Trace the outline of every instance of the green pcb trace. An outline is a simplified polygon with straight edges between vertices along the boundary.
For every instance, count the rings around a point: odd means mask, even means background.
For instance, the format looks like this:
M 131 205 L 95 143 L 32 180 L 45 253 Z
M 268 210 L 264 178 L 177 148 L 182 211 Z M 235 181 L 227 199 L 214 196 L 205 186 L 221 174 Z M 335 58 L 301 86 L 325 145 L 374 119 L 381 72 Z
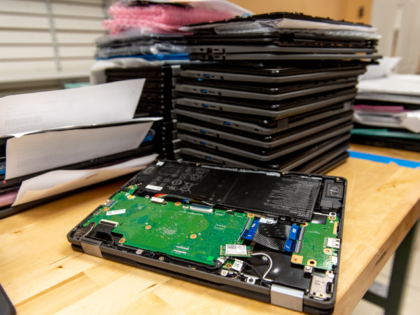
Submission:
M 318 224 L 309 222 L 301 226 L 305 228 L 303 240 L 299 253 L 295 253 L 292 255 L 291 262 L 297 264 L 310 266 L 325 270 L 332 270 L 333 266 L 338 264 L 338 249 L 340 246 L 340 241 L 337 234 L 338 233 L 339 219 L 337 216 L 328 216 L 326 224 Z
M 112 199 L 113 203 L 109 206 L 104 205 L 82 226 L 86 227 L 92 221 L 97 225 L 102 219 L 119 223 L 111 232 L 122 235 L 120 243 L 136 248 L 164 253 L 168 255 L 185 259 L 209 265 L 214 265 L 213 260 L 220 257 L 220 247 L 229 244 L 237 244 L 244 229 L 252 220 L 245 213 L 215 209 L 210 212 L 203 212 L 191 210 L 189 205 L 178 202 L 171 202 L 157 203 L 148 198 L 132 195 L 137 187 L 131 185 L 128 192 L 118 192 Z

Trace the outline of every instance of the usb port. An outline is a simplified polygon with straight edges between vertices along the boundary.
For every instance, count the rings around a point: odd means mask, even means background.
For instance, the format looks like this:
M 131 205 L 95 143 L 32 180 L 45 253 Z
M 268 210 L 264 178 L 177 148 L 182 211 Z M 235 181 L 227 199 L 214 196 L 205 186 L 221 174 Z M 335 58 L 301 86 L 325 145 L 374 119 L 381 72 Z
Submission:
M 200 132 L 202 133 L 206 133 L 206 130 L 201 129 Z
M 213 159 L 209 156 L 206 156 L 205 158 L 211 160 L 209 159 Z
M 203 141 L 199 142 L 203 145 L 207 144 Z
M 224 122 L 225 125 L 231 125 L 231 123 L 229 122 Z
M 205 79 L 206 78 L 210 78 L 210 75 L 208 74 L 204 74 Z
M 209 107 L 209 105 L 207 104 L 202 104 L 203 107 Z
M 203 93 L 207 93 L 208 91 L 204 89 L 201 89 L 202 94 Z
M 203 81 L 203 79 L 202 78 L 198 78 L 198 81 Z

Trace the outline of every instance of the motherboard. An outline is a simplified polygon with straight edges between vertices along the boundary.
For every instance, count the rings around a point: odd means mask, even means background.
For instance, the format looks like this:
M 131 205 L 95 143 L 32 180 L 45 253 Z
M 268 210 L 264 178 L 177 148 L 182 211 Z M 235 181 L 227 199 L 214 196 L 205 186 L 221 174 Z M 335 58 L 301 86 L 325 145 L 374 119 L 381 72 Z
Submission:
M 172 162 L 157 162 L 138 174 L 100 206 L 70 232 L 69 239 L 77 249 L 98 256 L 116 259 L 120 256 L 139 262 L 141 267 L 155 266 L 157 272 L 178 272 L 192 277 L 197 271 L 196 282 L 205 275 L 206 282 L 223 283 L 229 282 L 230 288 L 239 287 L 244 284 L 267 289 L 272 293 L 274 288 L 296 292 L 314 301 L 333 302 L 339 263 L 345 195 L 345 181 L 340 178 L 309 176 L 304 175 L 224 168 Z M 257 288 L 255 292 L 264 292 Z
M 132 195 L 138 186 L 130 186 L 128 192 L 118 192 L 108 204 L 104 206 L 89 220 L 83 226 L 88 227 L 93 221 L 96 226 L 102 222 L 114 224 L 115 226 L 112 230 L 113 234 L 123 236 L 118 240 L 120 244 L 161 253 L 205 264 L 214 265 L 213 261 L 220 256 L 220 246 L 237 243 L 243 230 L 247 228 L 252 222 L 253 218 L 244 213 L 216 209 L 203 205 L 192 205 L 179 202 L 168 202 L 161 196 L 147 198 Z

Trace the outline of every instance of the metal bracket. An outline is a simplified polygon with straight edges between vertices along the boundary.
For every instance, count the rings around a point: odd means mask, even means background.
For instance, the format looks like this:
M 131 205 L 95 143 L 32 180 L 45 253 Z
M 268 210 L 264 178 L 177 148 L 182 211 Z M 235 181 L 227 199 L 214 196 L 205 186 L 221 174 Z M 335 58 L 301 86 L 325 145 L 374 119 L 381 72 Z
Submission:
M 90 239 L 83 237 L 80 242 L 84 252 L 87 254 L 103 258 L 100 248 L 100 246 L 102 243 L 103 242 L 91 239 Z
M 318 300 L 324 300 L 331 299 L 332 295 L 332 288 L 335 276 L 333 272 L 334 271 L 326 271 L 324 277 L 322 277 L 315 275 L 312 276 L 312 279 L 310 291 L 310 296 Z
M 296 311 L 303 312 L 303 301 L 304 291 L 299 290 L 286 287 L 274 284 L 271 284 L 270 297 L 271 304 L 291 309 Z
M 255 284 L 257 280 L 261 279 L 258 277 L 253 276 L 248 274 L 243 274 L 246 278 L 246 282 L 249 284 Z

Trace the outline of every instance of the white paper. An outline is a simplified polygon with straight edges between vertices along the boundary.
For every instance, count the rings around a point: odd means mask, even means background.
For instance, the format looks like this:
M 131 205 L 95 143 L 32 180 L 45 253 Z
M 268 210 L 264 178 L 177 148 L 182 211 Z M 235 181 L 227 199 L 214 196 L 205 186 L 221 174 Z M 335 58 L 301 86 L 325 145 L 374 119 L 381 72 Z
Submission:
M 302 20 L 298 20 L 287 18 L 281 18 L 273 20 L 265 20 L 249 21 L 239 22 L 217 23 L 213 23 L 201 25 L 193 26 L 183 26 L 179 30 L 188 32 L 203 29 L 208 29 L 215 28 L 216 32 L 221 29 L 239 29 L 247 27 L 254 24 L 253 29 L 259 25 L 262 27 L 266 25 L 267 26 L 276 28 L 281 29 L 294 29 L 327 30 L 344 30 L 360 32 L 371 33 L 375 33 L 376 29 L 371 27 L 354 25 L 348 25 Z
M 145 123 L 129 124 L 120 126 L 99 128 L 78 129 L 74 129 L 25 135 L 19 138 L 12 138 L 7 141 L 6 150 L 6 180 L 55 168 L 126 151 L 136 149 L 147 134 L 153 122 L 143 122 Z
M 411 131 L 416 133 L 420 133 L 420 111 L 414 111 L 399 113 L 380 112 L 376 112 L 360 110 L 356 110 L 354 114 L 353 120 L 358 123 L 366 125 L 387 128 L 403 128 Z
M 401 122 L 402 127 L 403 127 L 411 131 L 416 133 L 420 133 L 420 118 L 418 117 L 406 117 L 402 119 L 402 124 Z
M 359 76 L 359 80 L 369 80 L 376 79 L 388 76 L 392 71 L 401 59 L 401 57 L 384 57 L 378 60 L 379 64 L 380 65 L 371 65 L 367 66 L 367 72 L 364 74 Z
M 311 29 L 311 30 L 315 29 L 317 30 L 321 29 L 326 30 L 347 30 L 364 32 L 375 33 L 376 29 L 368 26 L 348 25 L 341 24 L 327 23 L 314 21 L 302 20 L 298 20 L 286 18 L 282 19 L 278 19 L 279 23 L 277 24 L 277 28 L 282 28 L 305 29 Z M 261 20 L 262 24 L 264 23 L 264 20 Z
M 103 124 L 93 124 L 70 126 L 65 126 L 57 128 L 52 128 L 41 130 L 26 131 L 26 132 L 12 134 L 0 136 L 0 138 L 8 138 L 13 137 L 18 138 L 23 136 L 26 135 L 37 133 L 42 133 L 54 131 L 59 131 L 73 129 L 91 127 L 96 127 L 117 125 L 122 124 L 142 122 L 152 122 L 164 119 L 161 117 L 143 117 L 141 118 L 135 118 L 127 120 L 121 121 L 115 121 Z
M 95 86 L 84 87 L 80 88 L 7 96 L 0 99 L 0 136 L 10 134 L 20 133 L 35 130 L 40 130 L 65 126 L 88 124 L 98 124 L 129 119 L 133 118 L 143 87 L 145 79 L 137 79 L 121 81 Z
M 376 93 L 361 93 L 359 92 L 356 97 L 356 99 L 365 100 L 369 100 L 380 101 L 389 102 L 402 103 L 409 104 L 420 105 L 420 96 L 407 95 L 399 94 Z
M 395 94 L 409 96 L 420 96 L 420 75 L 407 75 L 393 74 L 385 78 L 376 79 L 370 80 L 366 80 L 360 81 L 357 87 L 360 93 L 374 93 L 391 94 Z
M 153 2 L 158 3 L 172 3 L 170 4 L 178 3 L 183 5 L 187 4 L 190 6 L 197 8 L 201 8 L 215 11 L 228 12 L 232 14 L 232 17 L 238 16 L 249 15 L 253 15 L 254 13 L 236 4 L 226 0 L 186 0 L 188 1 L 182 0 L 153 0 Z
M 54 171 L 23 181 L 18 193 L 14 206 L 45 198 L 62 193 L 91 185 L 120 176 L 141 170 L 156 159 L 157 154 L 153 154 L 145 157 L 138 158 L 112 166 L 103 168 L 88 170 L 66 170 Z

